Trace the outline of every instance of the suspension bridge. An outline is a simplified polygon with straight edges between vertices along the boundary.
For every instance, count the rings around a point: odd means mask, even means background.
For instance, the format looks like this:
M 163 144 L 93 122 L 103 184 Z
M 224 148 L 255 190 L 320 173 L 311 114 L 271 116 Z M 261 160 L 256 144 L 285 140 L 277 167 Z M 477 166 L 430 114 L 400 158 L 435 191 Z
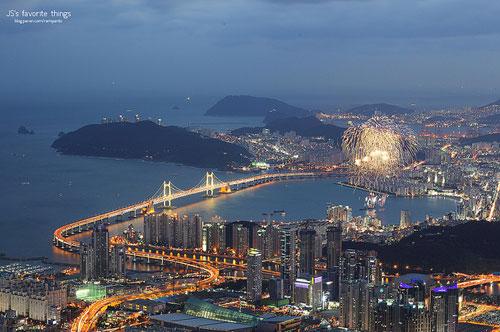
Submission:
M 79 242 L 69 238 L 73 235 L 90 230 L 97 224 L 102 223 L 110 223 L 123 221 L 145 213 L 150 213 L 154 211 L 155 207 L 172 208 L 172 202 L 178 199 L 196 195 L 202 194 L 206 197 L 213 197 L 219 194 L 229 194 L 235 191 L 255 186 L 260 184 L 281 181 L 328 176 L 329 174 L 322 173 L 306 172 L 270 173 L 256 175 L 228 181 L 222 181 L 212 172 L 207 172 L 197 185 L 189 189 L 184 190 L 177 187 L 170 181 L 164 181 L 151 197 L 143 201 L 110 211 L 82 219 L 63 226 L 54 231 L 53 242 L 55 246 L 70 252 L 78 252 L 79 248 Z

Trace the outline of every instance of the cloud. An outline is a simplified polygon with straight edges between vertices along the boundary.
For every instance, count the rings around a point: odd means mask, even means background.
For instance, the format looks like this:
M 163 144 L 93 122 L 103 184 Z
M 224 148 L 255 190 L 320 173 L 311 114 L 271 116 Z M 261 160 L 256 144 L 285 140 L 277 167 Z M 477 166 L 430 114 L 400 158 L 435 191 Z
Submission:
M 423 85 L 452 86 L 468 78 L 476 87 L 500 85 L 500 68 L 494 59 L 500 48 L 500 26 L 497 19 L 500 3 L 484 0 L 262 0 L 258 1 L 236 0 L 173 0 L 169 1 L 123 0 L 27 0 L 22 3 L 22 8 L 70 10 L 73 15 L 70 22 L 60 25 L 16 25 L 2 17 L 0 21 L 0 36 L 3 44 L 12 46 L 0 49 L 0 61 L 14 68 L 27 68 L 40 82 L 45 77 L 56 74 L 58 78 L 45 85 L 21 76 L 9 68 L 12 80 L 0 86 L 11 90 L 29 86 L 33 89 L 96 88 L 107 87 L 112 80 L 130 89 L 167 89 L 209 91 L 281 90 L 286 91 L 332 91 L 342 85 L 353 88 L 360 85 L 380 87 L 389 90 L 406 84 L 410 90 L 417 80 Z M 22 9 L 19 1 L 7 0 L 0 3 L 1 14 L 12 8 Z

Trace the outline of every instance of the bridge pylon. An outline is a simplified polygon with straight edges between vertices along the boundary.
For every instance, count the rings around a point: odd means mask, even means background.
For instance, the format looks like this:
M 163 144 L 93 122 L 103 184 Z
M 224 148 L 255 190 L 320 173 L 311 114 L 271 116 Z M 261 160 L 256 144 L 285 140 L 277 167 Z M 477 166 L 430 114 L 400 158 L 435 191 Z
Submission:
M 167 208 L 172 208 L 172 185 L 171 181 L 164 181 L 163 184 L 163 207 L 169 209 Z
M 206 196 L 209 197 L 213 197 L 214 195 L 214 180 L 215 176 L 213 172 L 209 172 L 207 171 L 205 176 L 205 180 Z

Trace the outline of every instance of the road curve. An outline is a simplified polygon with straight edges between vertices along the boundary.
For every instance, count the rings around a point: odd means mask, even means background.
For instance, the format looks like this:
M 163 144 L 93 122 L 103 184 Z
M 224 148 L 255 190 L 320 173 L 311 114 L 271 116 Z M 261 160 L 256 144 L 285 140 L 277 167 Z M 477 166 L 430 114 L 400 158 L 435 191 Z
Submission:
M 215 267 L 207 263 L 185 257 L 169 255 L 159 251 L 141 251 L 128 248 L 127 255 L 132 256 L 173 262 L 204 271 L 209 276 L 198 281 L 194 284 L 177 285 L 169 289 L 157 289 L 144 293 L 112 296 L 95 302 L 88 306 L 74 322 L 71 327 L 71 331 L 76 332 L 83 332 L 94 331 L 98 318 L 106 311 L 109 306 L 114 306 L 126 301 L 135 299 L 154 298 L 205 289 L 222 280 L 219 276 L 219 270 Z M 168 197 L 159 197 L 152 200 L 148 200 L 140 202 L 108 212 L 82 219 L 60 227 L 54 231 L 54 244 L 66 251 L 77 252 L 80 243 L 71 239 L 71 230 L 84 226 L 92 225 L 108 218 L 121 215 L 146 208 L 151 204 L 155 205 L 163 202 Z M 200 187 L 190 189 L 169 197 L 170 200 L 203 192 L 208 189 L 212 190 L 219 189 L 226 186 L 239 185 L 257 181 L 273 182 L 279 180 L 283 180 L 294 179 L 304 177 L 310 177 L 321 176 L 316 173 L 302 173 L 295 173 L 263 174 L 251 177 L 234 180 L 206 188 Z

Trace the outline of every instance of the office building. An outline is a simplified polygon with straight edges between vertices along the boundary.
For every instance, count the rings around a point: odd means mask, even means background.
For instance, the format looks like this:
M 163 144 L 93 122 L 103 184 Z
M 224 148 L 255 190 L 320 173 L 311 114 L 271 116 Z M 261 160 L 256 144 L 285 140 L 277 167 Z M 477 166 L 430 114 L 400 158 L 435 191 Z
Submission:
M 305 305 L 312 308 L 314 310 L 318 310 L 322 308 L 323 302 L 323 296 L 322 285 L 323 281 L 321 276 L 315 276 L 307 278 L 298 277 L 294 283 L 294 303 L 297 305 Z
M 327 271 L 328 279 L 331 283 L 330 284 L 331 286 L 329 290 L 330 294 L 330 299 L 334 301 L 338 301 L 339 297 L 339 286 L 340 272 L 339 274 L 340 259 L 342 252 L 342 231 L 341 227 L 337 225 L 331 226 L 328 227 L 326 233 L 327 241 L 326 245 L 327 263 Z
M 315 261 L 315 248 L 316 232 L 312 229 L 303 229 L 299 231 L 299 251 L 300 249 L 299 258 L 299 275 L 302 277 L 309 277 L 314 275 Z
M 385 300 L 378 303 L 377 304 L 374 311 L 374 320 L 370 331 L 379 332 L 431 332 L 431 321 L 429 311 L 424 308 L 405 303 L 397 300 Z
M 284 298 L 283 285 L 283 279 L 277 278 L 271 278 L 269 281 L 269 291 L 270 299 L 273 301 L 278 301 L 283 299 Z
M 457 285 L 455 284 L 451 286 L 441 286 L 433 288 L 431 292 L 430 307 L 431 305 L 431 320 L 432 332 L 456 332 L 458 325 L 458 301 L 459 291 Z

